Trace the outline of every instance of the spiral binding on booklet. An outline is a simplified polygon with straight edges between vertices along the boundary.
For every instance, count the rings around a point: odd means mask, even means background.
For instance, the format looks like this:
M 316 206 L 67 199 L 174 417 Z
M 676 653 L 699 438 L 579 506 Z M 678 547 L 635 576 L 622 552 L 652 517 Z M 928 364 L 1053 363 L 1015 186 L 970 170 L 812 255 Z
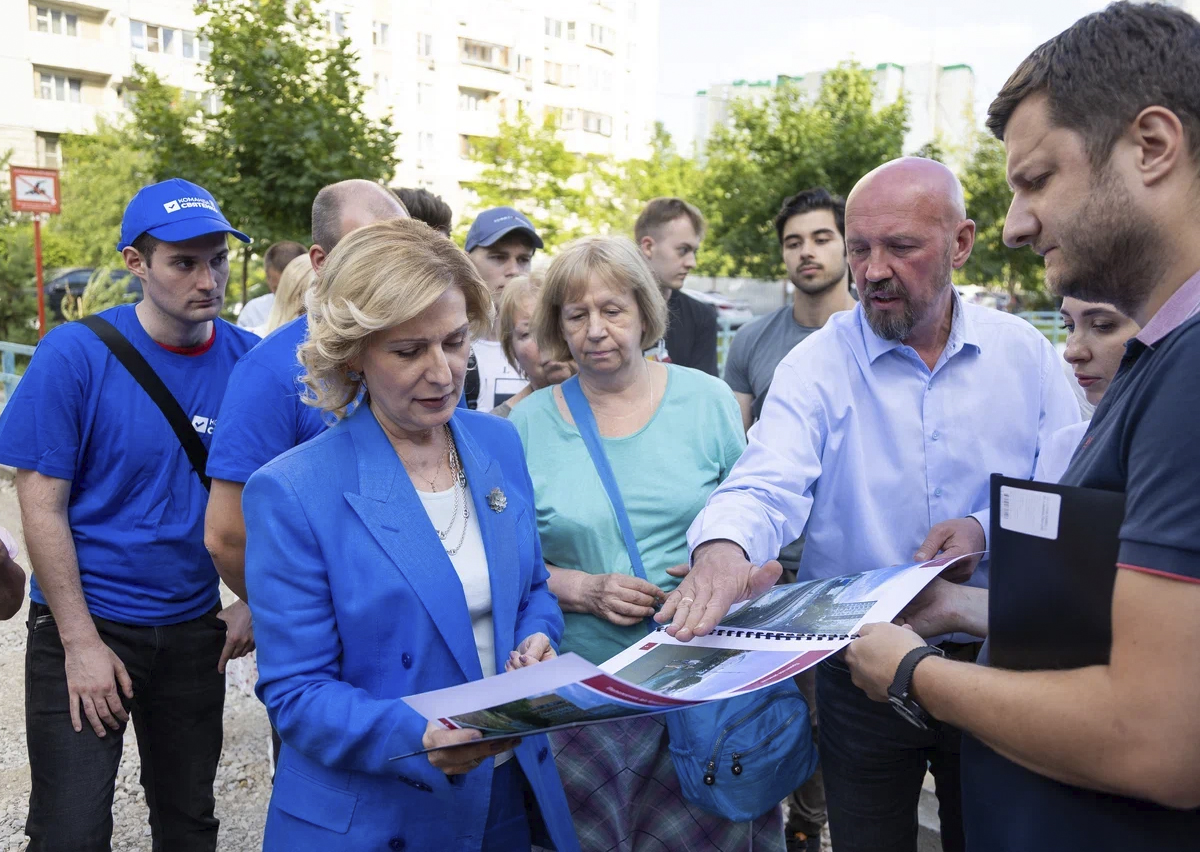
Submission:
M 749 639 L 761 639 L 779 641 L 830 641 L 851 640 L 859 638 L 859 634 L 796 634 L 792 633 L 726 628 L 717 628 L 707 635 Z M 665 630 L 666 626 L 658 626 L 654 632 L 661 632 Z

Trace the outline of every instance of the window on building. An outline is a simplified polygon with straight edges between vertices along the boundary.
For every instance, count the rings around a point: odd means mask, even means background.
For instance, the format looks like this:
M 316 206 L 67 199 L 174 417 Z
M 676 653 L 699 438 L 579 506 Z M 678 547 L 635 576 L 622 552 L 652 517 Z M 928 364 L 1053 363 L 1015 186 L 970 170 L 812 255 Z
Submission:
M 492 100 L 496 97 L 496 92 L 478 89 L 459 87 L 458 110 L 472 112 L 489 110 L 493 108 Z
M 387 47 L 389 43 L 389 24 L 385 22 L 375 21 L 373 25 L 372 44 L 377 47 Z
M 161 35 L 160 28 L 156 26 L 145 25 L 145 51 L 152 53 L 157 53 L 161 52 Z
M 605 136 L 611 136 L 612 132 L 612 126 L 611 117 L 603 114 L 589 111 L 582 111 L 582 125 L 584 131 Z
M 433 84 L 417 82 L 417 103 L 418 107 L 426 107 L 432 105 L 433 101 Z
M 426 58 L 433 58 L 433 38 L 431 34 L 417 33 L 417 51 L 419 57 Z
M 40 99 L 77 103 L 81 102 L 82 81 L 78 78 L 69 77 L 63 74 L 44 72 L 38 72 L 38 81 L 37 94 Z
M 175 55 L 179 39 L 179 31 L 171 28 L 161 28 L 161 39 L 162 53 L 171 55 Z
M 36 147 L 37 163 L 40 168 L 58 169 L 61 165 L 61 157 L 59 143 L 59 136 L 55 134 L 36 133 Z
M 130 20 L 130 32 L 131 46 L 133 50 L 146 50 L 146 24 L 140 21 Z
M 563 21 L 547 17 L 545 19 L 545 36 L 552 38 L 561 39 L 563 35 Z
M 561 63 L 546 61 L 544 64 L 544 83 L 555 85 L 562 85 L 563 77 L 563 67 Z
M 74 37 L 79 35 L 78 24 L 78 15 L 39 5 L 36 9 L 36 31 Z
M 592 46 L 605 50 L 610 53 L 614 52 L 616 39 L 615 31 L 613 28 L 594 23 L 590 25 L 588 44 Z
M 373 81 L 373 89 L 377 97 L 385 102 L 390 101 L 391 97 L 390 81 L 387 75 L 375 73 Z
M 328 29 L 331 34 L 337 37 L 342 37 L 346 34 L 347 26 L 347 13 L 330 10 L 328 13 Z
M 425 131 L 419 133 L 417 137 L 418 152 L 428 154 L 435 152 L 434 142 L 435 138 L 432 132 Z
M 499 70 L 509 70 L 509 47 L 464 38 L 460 38 L 459 41 L 461 61 L 468 64 L 479 65 Z
M 530 78 L 533 74 L 533 56 L 517 56 L 517 74 L 523 77 Z
M 561 111 L 561 118 L 559 126 L 565 130 L 574 130 L 577 126 L 578 111 L 573 108 L 566 108 Z
M 460 133 L 459 139 L 460 143 L 460 156 L 464 158 L 470 158 L 476 154 L 477 149 L 474 137 Z
M 566 23 L 566 36 L 568 41 L 575 41 L 576 35 L 576 23 L 573 21 Z
M 580 67 L 577 65 L 567 65 L 563 67 L 563 85 L 567 87 L 576 87 L 578 84 Z
M 199 62 L 206 63 L 210 60 L 211 50 L 211 41 L 203 37 L 198 37 L 197 42 L 197 58 Z
M 183 30 L 180 35 L 181 57 L 188 59 L 196 59 L 196 37 L 195 33 L 191 31 Z

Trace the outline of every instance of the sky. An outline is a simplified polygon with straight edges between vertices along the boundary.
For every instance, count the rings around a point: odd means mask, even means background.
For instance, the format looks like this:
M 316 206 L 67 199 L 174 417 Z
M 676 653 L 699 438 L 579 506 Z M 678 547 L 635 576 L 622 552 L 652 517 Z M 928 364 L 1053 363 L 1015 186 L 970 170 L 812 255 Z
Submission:
M 774 79 L 779 74 L 799 75 L 852 59 L 870 67 L 886 61 L 902 64 L 934 61 L 942 65 L 966 63 L 976 72 L 976 115 L 981 123 L 988 104 L 1027 53 L 1084 15 L 1103 8 L 1106 0 L 888 0 L 660 0 L 658 115 L 683 151 L 691 151 L 696 92 L 713 84 L 738 80 Z

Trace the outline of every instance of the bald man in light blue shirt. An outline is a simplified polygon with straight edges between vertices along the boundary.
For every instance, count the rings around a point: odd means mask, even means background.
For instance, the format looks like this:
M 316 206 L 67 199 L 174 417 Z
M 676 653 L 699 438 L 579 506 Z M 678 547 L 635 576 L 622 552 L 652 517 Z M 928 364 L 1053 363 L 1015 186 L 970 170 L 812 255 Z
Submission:
M 1050 343 L 1026 321 L 961 301 L 951 283 L 951 273 L 970 258 L 975 224 L 966 218 L 961 186 L 945 165 L 908 157 L 886 164 L 863 178 L 846 201 L 847 252 L 862 299 L 857 308 L 840 314 L 792 350 L 776 371 L 760 420 L 748 435 L 748 448 L 688 531 L 694 570 L 668 599 L 658 617 L 681 640 L 709 632 L 733 602 L 764 590 L 777 578 L 780 546 L 806 534 L 798 581 L 862 571 L 942 554 L 965 553 L 986 549 L 990 474 L 1032 478 L 1041 447 L 1054 431 L 1079 420 L 1079 410 Z M 821 755 L 834 843 L 840 852 L 916 852 L 916 808 L 927 763 L 938 781 L 945 852 L 963 849 L 958 793 L 958 732 L 950 728 L 920 730 L 854 687 L 840 658 L 823 664 L 817 676 Z M 968 582 L 986 586 L 986 569 L 980 569 Z M 975 647 L 946 643 L 949 651 L 970 654 Z

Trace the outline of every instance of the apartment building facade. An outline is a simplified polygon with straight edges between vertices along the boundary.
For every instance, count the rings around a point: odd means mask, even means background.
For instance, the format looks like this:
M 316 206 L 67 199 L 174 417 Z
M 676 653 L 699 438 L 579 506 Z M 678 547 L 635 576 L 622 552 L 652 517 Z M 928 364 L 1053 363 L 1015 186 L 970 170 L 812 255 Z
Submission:
M 903 150 L 910 154 L 928 143 L 938 141 L 948 152 L 948 159 L 953 161 L 970 151 L 975 130 L 975 75 L 971 66 L 963 64 L 942 66 L 930 63 L 910 64 L 881 63 L 873 70 L 876 106 L 886 106 L 903 96 L 909 107 L 909 129 L 904 139 Z M 698 92 L 695 97 L 695 151 L 701 152 L 715 128 L 732 120 L 732 104 L 745 101 L 762 103 L 778 85 L 788 84 L 799 86 L 813 100 L 819 95 L 825 69 L 797 76 L 781 75 L 774 80 L 756 81 L 739 80 L 732 83 L 718 84 Z
M 361 78 L 368 87 L 366 110 L 375 117 L 386 117 L 400 133 L 395 185 L 421 186 L 442 195 L 459 211 L 471 198 L 461 184 L 478 175 L 479 166 L 468 158 L 475 139 L 495 135 L 502 120 L 524 111 L 538 121 L 553 114 L 568 148 L 579 153 L 611 155 L 621 159 L 646 153 L 653 132 L 657 78 L 658 0 L 327 0 L 319 5 L 330 39 L 349 38 Z M 11 150 L 13 164 L 59 167 L 61 135 L 92 131 L 98 118 L 120 119 L 134 95 L 127 82 L 137 63 L 152 68 L 198 109 L 218 108 L 203 79 L 210 46 L 198 33 L 203 20 L 190 0 L 8 0 L 0 6 L 0 27 L 11 36 L 0 42 L 0 81 L 11 96 L 0 110 L 0 152 Z

